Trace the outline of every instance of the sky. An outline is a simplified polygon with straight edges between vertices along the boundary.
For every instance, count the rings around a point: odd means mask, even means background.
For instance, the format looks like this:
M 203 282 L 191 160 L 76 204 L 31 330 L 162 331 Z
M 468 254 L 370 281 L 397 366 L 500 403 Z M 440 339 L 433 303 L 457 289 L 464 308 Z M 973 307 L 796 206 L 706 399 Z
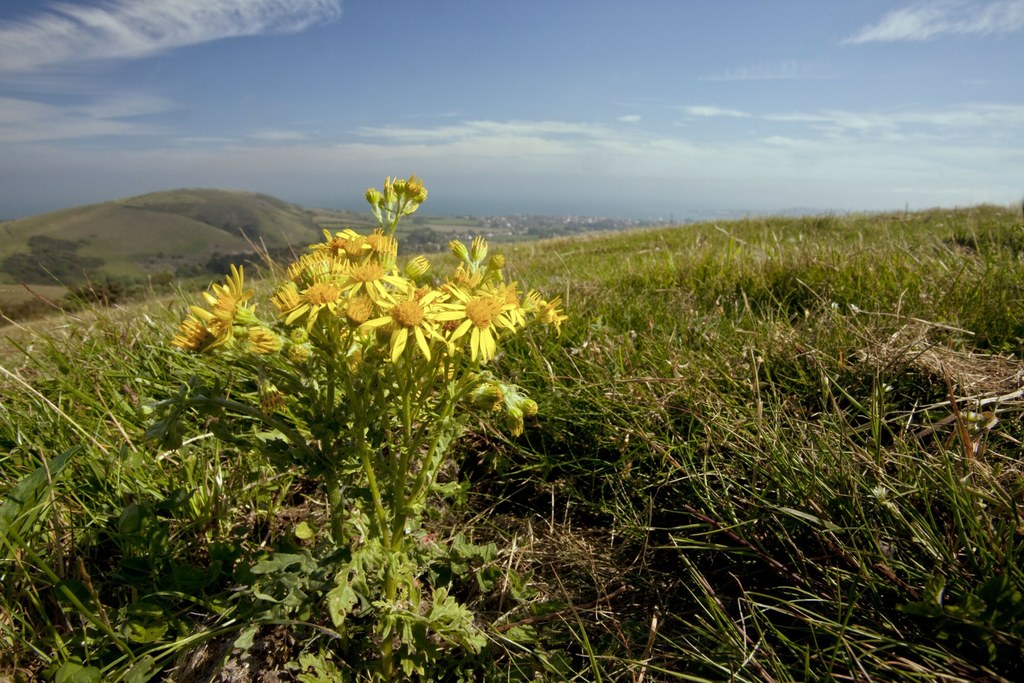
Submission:
M 380 185 L 386 175 L 418 174 L 431 193 L 422 211 L 434 214 L 570 214 L 650 218 L 734 211 L 767 212 L 803 207 L 827 211 L 862 211 L 1021 202 L 1024 191 L 1024 0 L 930 0 L 922 2 L 867 0 L 517 0 L 389 0 L 1 0 L 0 5 L 0 218 L 15 218 L 56 209 L 182 187 L 213 187 L 263 192 L 310 207 L 360 208 L 365 188 Z

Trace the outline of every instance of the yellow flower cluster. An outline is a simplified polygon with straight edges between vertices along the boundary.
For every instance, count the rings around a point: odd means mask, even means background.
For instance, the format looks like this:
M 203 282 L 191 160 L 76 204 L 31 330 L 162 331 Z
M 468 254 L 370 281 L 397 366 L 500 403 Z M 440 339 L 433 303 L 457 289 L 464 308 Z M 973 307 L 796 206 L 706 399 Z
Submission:
M 221 347 L 238 345 L 252 353 L 265 354 L 274 352 L 282 348 L 278 336 L 257 318 L 254 312 L 255 306 L 245 304 L 254 294 L 253 290 L 244 288 L 244 268 L 231 265 L 231 274 L 227 276 L 224 284 L 213 283 L 210 291 L 204 292 L 203 296 L 209 308 L 190 306 L 190 314 L 181 324 L 178 332 L 171 341 L 172 346 L 195 352 L 205 352 Z
M 384 230 L 401 216 L 414 212 L 427 193 L 415 175 L 406 180 L 388 178 L 383 192 L 372 189 L 365 194 L 382 228 L 366 237 L 348 229 L 333 233 L 324 229 L 324 241 L 310 246 L 309 251 L 287 268 L 287 278 L 271 298 L 285 328 L 301 327 L 309 335 L 325 339 L 360 338 L 371 342 L 388 340 L 390 360 L 396 363 L 411 346 L 429 361 L 437 350 L 450 356 L 468 350 L 472 361 L 487 362 L 496 356 L 498 340 L 535 320 L 559 328 L 566 317 L 560 310 L 560 299 L 546 301 L 534 290 L 522 295 L 515 282 L 505 283 L 502 274 L 504 259 L 499 255 L 487 259 L 488 245 L 482 237 L 475 238 L 469 247 L 454 239 L 449 249 L 461 262 L 451 278 L 438 288 L 417 282 L 429 269 L 430 263 L 420 255 L 399 268 L 397 264 L 398 241 Z M 243 289 L 242 269 L 233 269 L 225 285 L 216 284 L 204 296 L 210 308 L 192 307 L 192 315 L 184 321 L 172 344 L 186 350 L 204 352 L 230 343 L 252 353 L 270 353 L 283 348 L 278 336 L 255 318 L 252 307 L 245 305 L 253 291 Z M 289 357 L 296 356 L 288 343 Z

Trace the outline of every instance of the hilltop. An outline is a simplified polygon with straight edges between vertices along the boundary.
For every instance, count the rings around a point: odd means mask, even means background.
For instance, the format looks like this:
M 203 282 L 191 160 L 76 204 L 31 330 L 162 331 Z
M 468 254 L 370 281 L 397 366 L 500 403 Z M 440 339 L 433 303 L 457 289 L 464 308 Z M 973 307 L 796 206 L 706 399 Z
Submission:
M 221 271 L 227 263 L 255 261 L 257 245 L 275 255 L 301 248 L 320 237 L 319 219 L 339 217 L 312 211 L 265 194 L 214 189 L 177 189 L 73 208 L 0 223 L 0 307 L 8 317 L 23 317 L 51 307 L 68 294 L 84 292 L 86 297 L 110 301 L 121 299 L 138 287 L 168 284 Z
M 195 272 L 215 255 L 253 252 L 252 243 L 262 243 L 271 249 L 305 244 L 319 236 L 311 211 L 264 194 L 210 189 L 191 189 L 160 192 L 53 212 L 0 224 L 5 238 L 0 249 L 0 283 L 54 284 L 55 279 L 67 285 L 99 277 L 139 278 L 163 272 L 178 276 Z

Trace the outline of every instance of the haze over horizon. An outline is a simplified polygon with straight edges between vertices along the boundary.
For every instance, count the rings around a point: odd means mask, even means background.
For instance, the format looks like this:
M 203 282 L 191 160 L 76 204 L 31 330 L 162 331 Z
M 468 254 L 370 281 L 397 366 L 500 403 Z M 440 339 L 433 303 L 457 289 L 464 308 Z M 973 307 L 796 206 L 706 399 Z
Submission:
M 7 0 L 0 9 L 0 219 L 180 187 L 219 187 L 262 192 L 309 207 L 361 208 L 362 191 L 388 175 L 418 173 L 431 191 L 426 212 L 576 214 L 650 218 L 706 211 L 770 211 L 796 207 L 857 211 L 1018 202 L 1024 197 L 1024 75 L 1024 0 L 977 0 L 737 3 L 651 1 L 479 3 L 459 0 L 431 3 L 397 0 L 386 5 L 335 0 Z

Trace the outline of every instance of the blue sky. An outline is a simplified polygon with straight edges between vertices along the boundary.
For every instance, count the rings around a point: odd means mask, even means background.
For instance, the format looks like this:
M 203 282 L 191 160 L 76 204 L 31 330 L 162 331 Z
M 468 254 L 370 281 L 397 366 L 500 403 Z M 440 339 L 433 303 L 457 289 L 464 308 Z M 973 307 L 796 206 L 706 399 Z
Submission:
M 80 0 L 72 1 L 4 0 L 0 7 L 0 217 L 12 217 L 177 187 L 220 187 L 260 191 L 309 206 L 359 207 L 363 190 L 390 175 L 419 174 L 431 191 L 428 213 L 569 213 L 647 218 L 707 211 L 769 211 L 795 207 L 866 210 L 1015 202 L 1024 199 L 1024 0 L 835 1 L 557 0 L 490 2 L 475 0 Z

